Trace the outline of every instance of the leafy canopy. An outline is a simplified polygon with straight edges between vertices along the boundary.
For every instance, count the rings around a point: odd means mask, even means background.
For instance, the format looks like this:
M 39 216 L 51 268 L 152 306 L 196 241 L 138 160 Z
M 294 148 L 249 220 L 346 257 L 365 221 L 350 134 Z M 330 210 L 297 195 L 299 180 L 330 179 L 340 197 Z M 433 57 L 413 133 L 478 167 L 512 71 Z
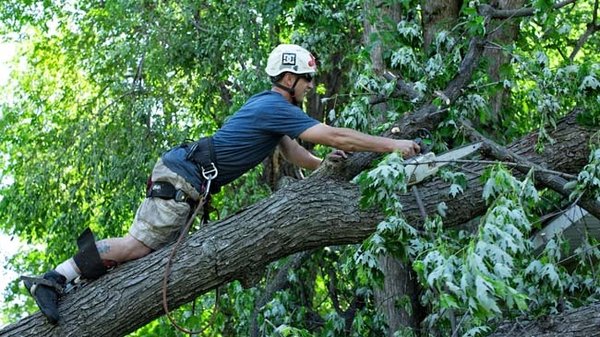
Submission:
M 437 31 L 430 47 L 424 46 L 421 2 L 408 0 L 387 2 L 339 1 L 129 1 L 5 0 L 0 11 L 0 28 L 4 39 L 19 45 L 11 79 L 0 102 L 0 229 L 33 247 L 12 257 L 9 265 L 20 274 L 40 273 L 75 253 L 74 237 L 89 225 L 100 238 L 124 235 L 143 196 L 147 175 L 159 154 L 173 145 L 214 132 L 251 94 L 270 87 L 262 71 L 268 50 L 280 42 L 300 43 L 315 53 L 320 63 L 318 94 L 321 111 L 308 111 L 328 123 L 376 134 L 429 100 L 449 113 L 435 132 L 437 152 L 464 142 L 456 124 L 459 118 L 469 119 L 499 141 L 507 142 L 540 127 L 539 148 L 552 141 L 545 130 L 575 106 L 583 111 L 579 121 L 596 127 L 600 124 L 600 71 L 598 35 L 592 35 L 578 50 L 577 42 L 594 16 L 594 1 L 579 1 L 567 10 L 554 10 L 550 1 L 534 1 L 524 5 L 535 9 L 534 16 L 499 23 L 499 29 L 516 21 L 520 32 L 514 41 L 492 45 L 507 55 L 508 61 L 501 66 L 499 80 L 488 73 L 492 60 L 482 62 L 456 102 L 448 107 L 434 93 L 445 88 L 458 72 L 471 39 L 491 33 L 475 2 L 465 2 L 451 27 Z M 564 301 L 573 306 L 598 298 L 599 278 L 592 264 L 600 255 L 596 238 L 586 237 L 586 245 L 570 252 L 559 238 L 552 239 L 542 252 L 532 252 L 528 239 L 551 193 L 534 188 L 531 175 L 518 181 L 501 164 L 490 169 L 484 181 L 489 208 L 474 231 L 443 229 L 445 205 L 439 205 L 437 215 L 418 225 L 405 222 L 397 194 L 407 191 L 402 157 L 392 154 L 356 179 L 364 191 L 363 205 L 380 205 L 387 217 L 363 245 L 327 248 L 312 253 L 299 268 L 288 270 L 288 287 L 276 293 L 261 308 L 253 308 L 273 274 L 293 258 L 272 264 L 258 287 L 244 290 L 237 282 L 223 288 L 218 299 L 212 293 L 177 311 L 178 321 L 191 328 L 207 327 L 210 335 L 248 335 L 254 320 L 264 335 L 305 336 L 381 336 L 387 327 L 373 294 L 383 283 L 379 255 L 393 254 L 413 267 L 424 290 L 420 300 L 427 309 L 425 323 L 429 329 L 447 332 L 451 329 L 450 311 L 461 317 L 464 336 L 482 335 L 493 329 L 493 317 L 552 312 Z M 269 194 L 257 168 L 227 188 L 213 200 L 223 217 Z M 589 163 L 579 175 L 573 198 L 587 192 L 597 198 L 600 189 L 598 141 L 596 137 Z M 4 323 L 37 310 L 15 281 L 5 293 Z M 369 54 L 381 45 L 384 66 L 412 84 L 417 96 L 406 98 L 395 94 L 396 84 L 379 77 Z M 160 318 L 131 335 L 181 335 Z M 442 177 L 452 183 L 449 192 L 456 197 L 465 191 L 464 175 L 446 170 Z M 493 111 L 490 102 L 499 92 L 508 95 L 500 111 Z M 379 31 L 364 37 L 363 20 L 376 24 Z M 562 263 L 570 253 L 582 262 L 567 270 Z M 370 97 L 387 97 L 385 109 L 374 109 Z M 411 302 L 401 297 L 396 303 L 412 314 Z M 214 316 L 211 311 L 217 300 L 219 309 Z M 411 332 L 403 329 L 398 335 L 411 336 Z M 349 322 L 344 315 L 355 310 Z

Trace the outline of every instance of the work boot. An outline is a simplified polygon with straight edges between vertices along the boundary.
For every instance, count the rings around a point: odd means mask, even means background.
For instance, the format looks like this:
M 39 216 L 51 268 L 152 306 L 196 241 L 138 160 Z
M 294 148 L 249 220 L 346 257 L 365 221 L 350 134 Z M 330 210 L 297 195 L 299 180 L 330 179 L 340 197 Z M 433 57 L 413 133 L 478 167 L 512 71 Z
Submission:
M 22 276 L 24 282 L 26 287 L 36 302 L 41 311 L 47 318 L 51 324 L 57 324 L 59 319 L 58 300 L 66 284 L 66 277 L 53 270 L 44 274 L 42 278 Z

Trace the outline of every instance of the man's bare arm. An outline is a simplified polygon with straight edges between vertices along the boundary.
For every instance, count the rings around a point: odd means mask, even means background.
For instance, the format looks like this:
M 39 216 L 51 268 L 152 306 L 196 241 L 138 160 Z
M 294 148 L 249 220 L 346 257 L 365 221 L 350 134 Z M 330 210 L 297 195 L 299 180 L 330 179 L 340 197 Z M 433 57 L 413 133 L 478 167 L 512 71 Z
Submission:
M 299 166 L 307 169 L 314 170 L 322 163 L 322 159 L 315 156 L 288 136 L 284 136 L 279 144 L 281 150 L 286 159 L 292 163 Z
M 352 129 L 344 128 L 331 127 L 321 123 L 314 126 L 304 131 L 299 137 L 304 140 L 314 143 L 330 146 L 348 152 L 373 152 L 384 153 L 396 151 L 400 151 L 405 158 L 411 157 L 419 153 L 420 149 L 418 145 L 412 140 L 399 140 L 365 134 Z

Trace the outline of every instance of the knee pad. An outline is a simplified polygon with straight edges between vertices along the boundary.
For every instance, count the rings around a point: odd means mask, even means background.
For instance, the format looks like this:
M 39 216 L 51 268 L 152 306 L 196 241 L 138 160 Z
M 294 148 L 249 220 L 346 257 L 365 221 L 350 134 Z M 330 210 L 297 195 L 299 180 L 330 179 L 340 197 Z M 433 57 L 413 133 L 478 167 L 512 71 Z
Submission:
M 96 279 L 107 273 L 107 269 L 103 262 L 97 249 L 97 248 L 94 236 L 90 228 L 87 228 L 79 237 L 77 240 L 77 244 L 79 248 L 78 253 L 73 258 L 83 277 L 90 280 Z

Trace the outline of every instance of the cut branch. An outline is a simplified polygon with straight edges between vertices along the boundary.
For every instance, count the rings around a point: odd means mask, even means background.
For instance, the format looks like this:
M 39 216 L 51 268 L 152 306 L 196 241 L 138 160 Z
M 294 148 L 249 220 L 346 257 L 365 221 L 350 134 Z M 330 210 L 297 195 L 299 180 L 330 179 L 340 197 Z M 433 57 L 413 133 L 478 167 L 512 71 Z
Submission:
M 462 126 L 473 140 L 482 142 L 482 150 L 486 152 L 493 157 L 503 161 L 508 161 L 515 162 L 517 170 L 525 174 L 531 169 L 535 170 L 534 179 L 539 182 L 557 192 L 567 199 L 571 193 L 564 187 L 568 181 L 559 176 L 550 173 L 539 165 L 533 163 L 519 155 L 515 154 L 503 147 L 488 139 L 471 127 L 467 121 L 462 121 Z M 600 220 L 600 202 L 591 198 L 580 198 L 577 203 L 584 209 Z
M 419 99 L 421 95 L 417 91 L 413 89 L 413 86 L 402 79 L 397 77 L 397 76 L 390 72 L 385 72 L 383 75 L 386 79 L 391 81 L 394 80 L 396 81 L 396 93 L 401 96 L 407 97 L 410 101 Z

